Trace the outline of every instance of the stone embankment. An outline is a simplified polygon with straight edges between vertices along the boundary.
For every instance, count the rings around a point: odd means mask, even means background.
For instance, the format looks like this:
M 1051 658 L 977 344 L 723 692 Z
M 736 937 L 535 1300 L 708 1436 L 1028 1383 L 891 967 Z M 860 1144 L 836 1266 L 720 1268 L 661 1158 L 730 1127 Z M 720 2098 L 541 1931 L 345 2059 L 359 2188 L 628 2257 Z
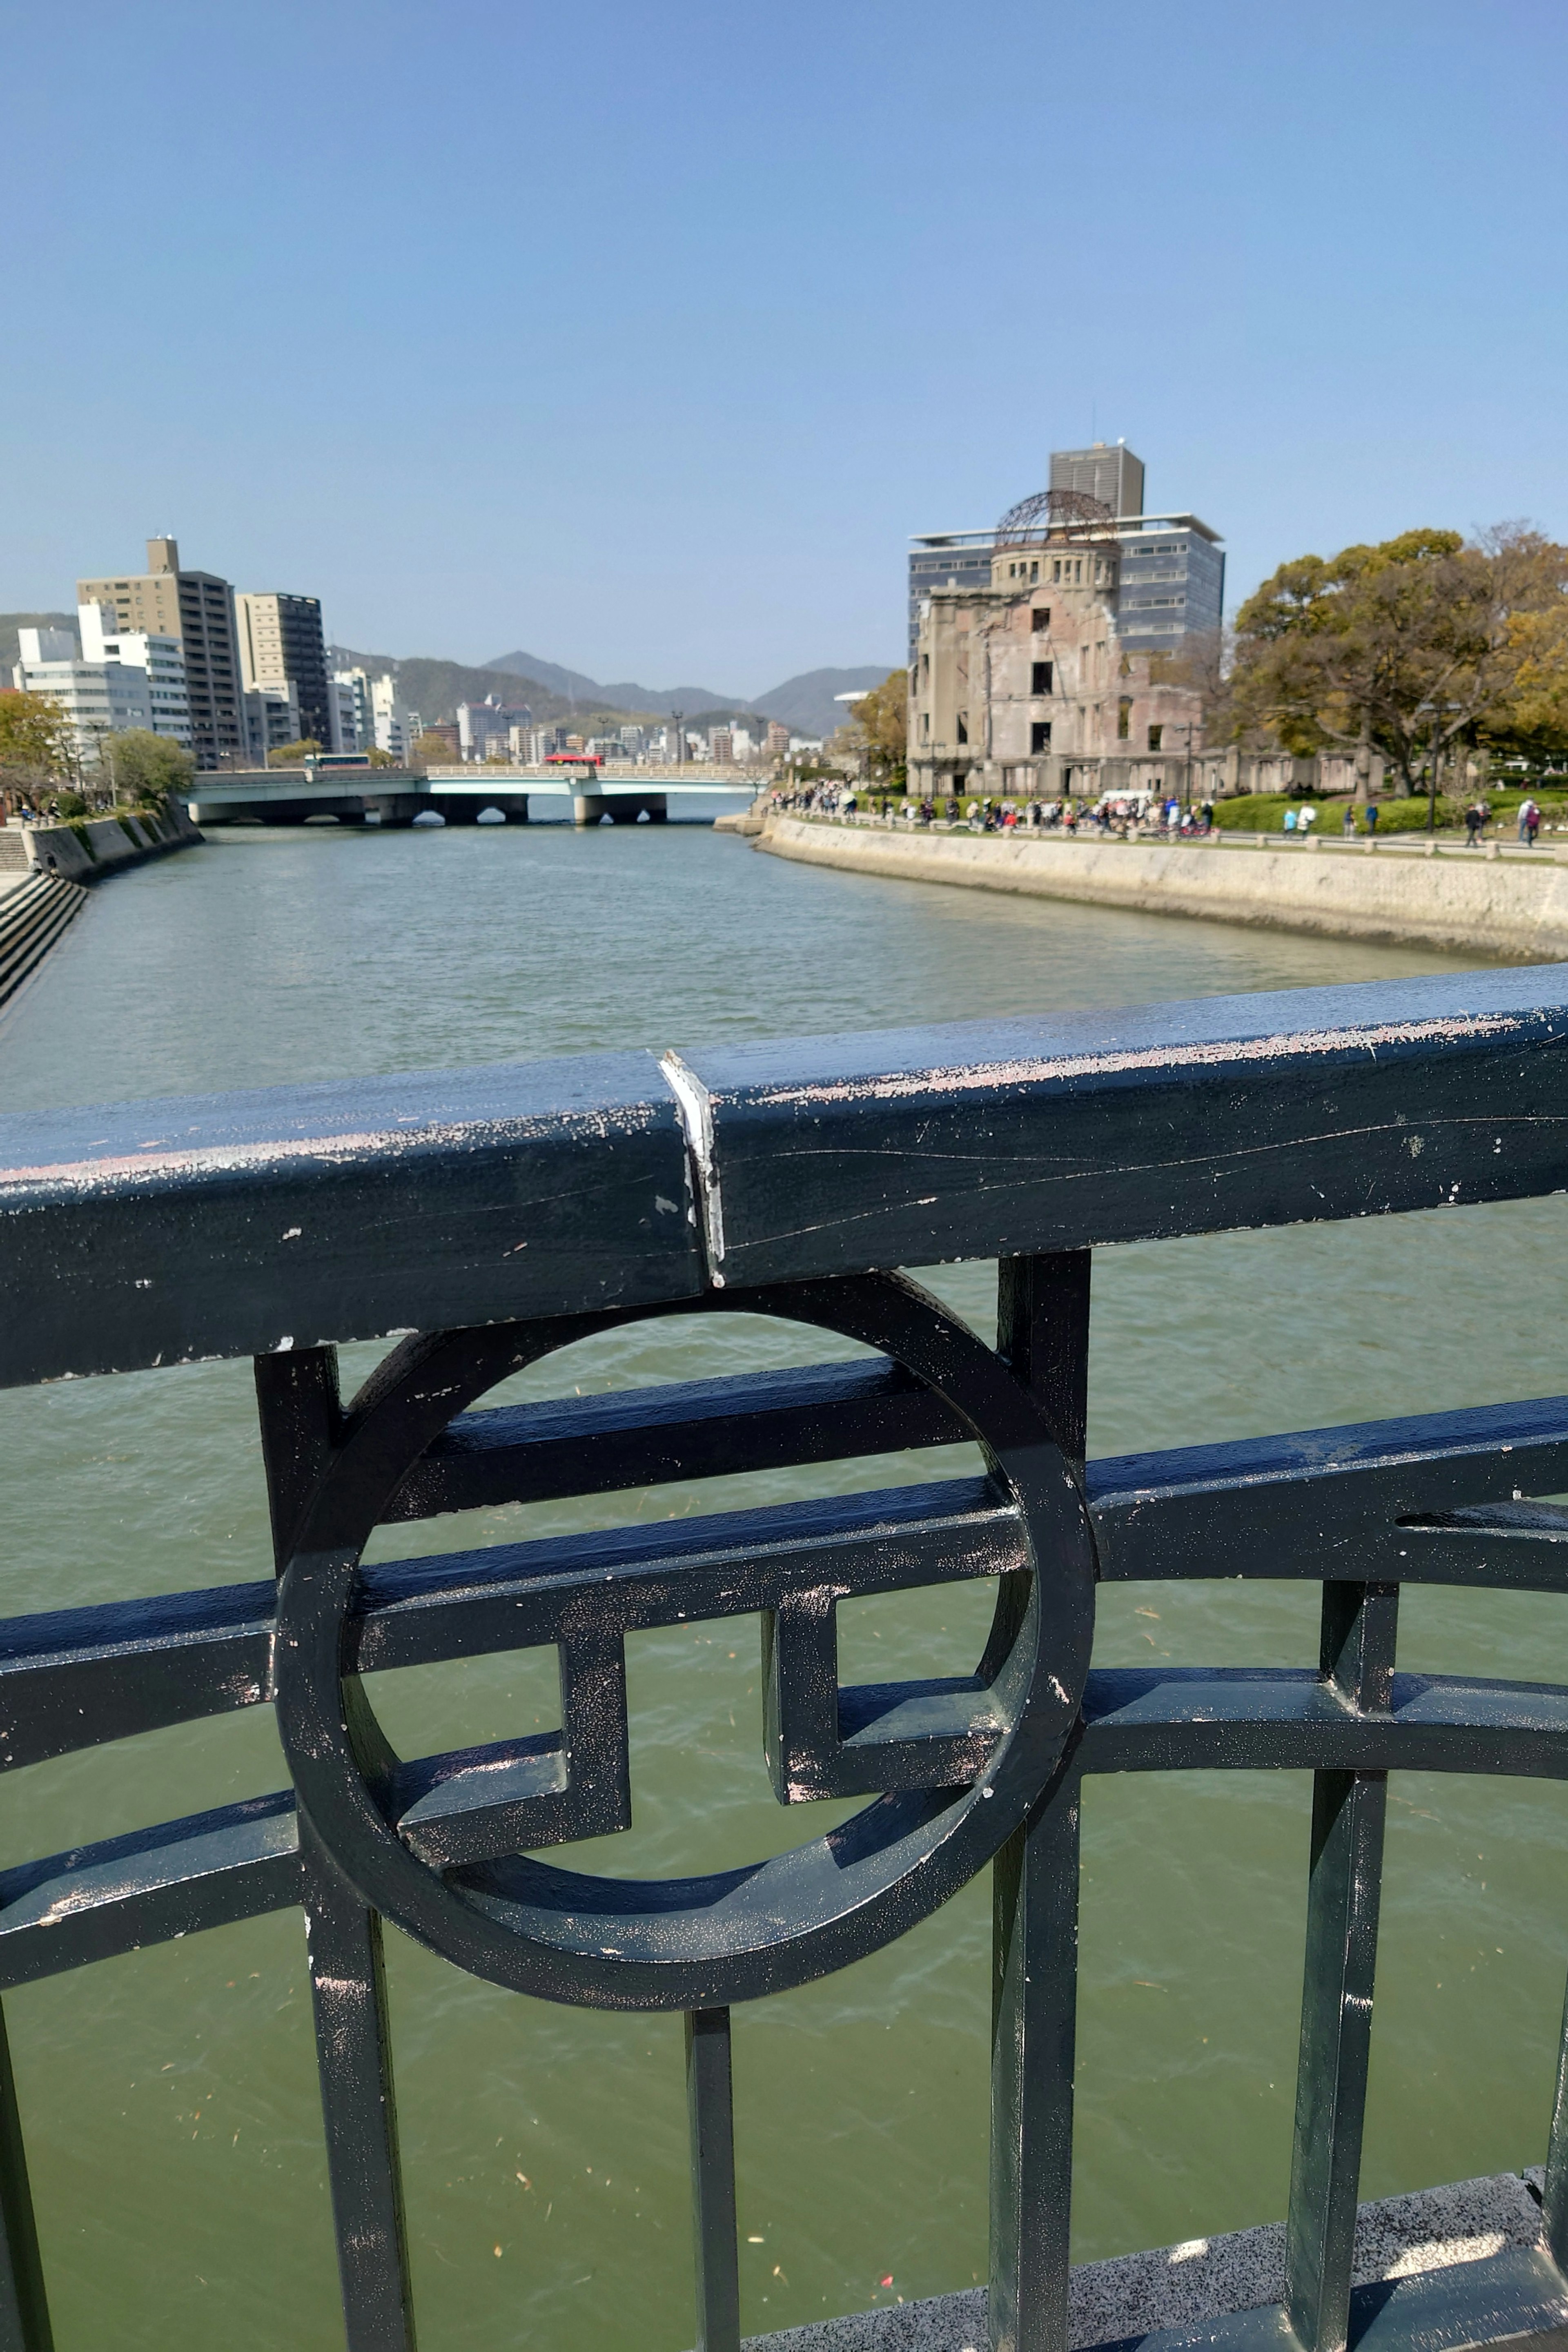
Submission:
M 769 814 L 754 845 L 771 854 L 873 875 L 1103 904 L 1142 911 L 1431 947 L 1528 963 L 1568 959 L 1568 860 L 1559 852 L 1439 846 L 1420 835 L 1339 844 L 1318 837 L 1288 847 L 1281 837 L 1215 834 L 1205 840 L 1170 843 L 1027 833 L 981 834 Z
M 16 862 L 12 842 L 19 838 L 30 868 L 86 885 L 128 867 L 201 843 L 203 836 L 182 804 L 173 804 L 162 814 L 122 813 L 99 819 L 5 828 L 0 843 L 11 854 L 0 861 L 8 866 Z
M 0 871 L 0 1003 L 10 996 L 31 972 L 67 926 L 87 903 L 88 892 L 75 883 L 47 873 Z

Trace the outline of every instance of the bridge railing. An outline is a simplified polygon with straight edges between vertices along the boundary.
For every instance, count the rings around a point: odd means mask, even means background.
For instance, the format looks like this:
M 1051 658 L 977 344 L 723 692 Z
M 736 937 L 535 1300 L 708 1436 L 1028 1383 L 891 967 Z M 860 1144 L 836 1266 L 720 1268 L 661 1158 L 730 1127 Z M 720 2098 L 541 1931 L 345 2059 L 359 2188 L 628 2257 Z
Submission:
M 277 1574 L 235 1586 L 13 1619 L 0 1627 L 5 1769 L 253 1705 L 275 1706 L 291 1784 L 271 1795 L 43 1856 L 0 1875 L 0 1990 L 288 1906 L 305 1909 L 346 2337 L 356 2352 L 415 2343 L 380 1937 L 384 1918 L 479 1977 L 572 2003 L 686 2014 L 699 2336 L 709 2352 L 739 2344 L 730 2038 L 732 2006 L 816 1978 L 900 1936 L 987 1865 L 994 1878 L 990 2323 L 996 2352 L 1063 2352 L 1067 2338 L 1080 1788 L 1090 1772 L 1307 1769 L 1315 1777 L 1285 2304 L 1226 2324 L 1226 2342 L 1331 2352 L 1364 2334 L 1411 2352 L 1552 2335 L 1568 2323 L 1568 2092 L 1545 2151 L 1545 2244 L 1352 2293 L 1352 2261 L 1390 1770 L 1568 1777 L 1568 1690 L 1397 1670 L 1397 1600 L 1405 1583 L 1568 1591 L 1568 1515 L 1531 1498 L 1568 1489 L 1568 1397 L 1085 1464 L 1090 1250 L 1099 1244 L 1500 1201 L 1561 1190 L 1568 1174 L 1568 981 L 1559 968 L 650 1057 L 637 1054 L 0 1118 L 0 1190 L 10 1311 L 0 1329 L 0 1384 L 253 1355 Z M 747 1613 L 763 1619 L 762 1748 L 780 1803 L 864 1797 L 848 1822 L 753 1867 L 669 1883 L 595 1879 L 548 1857 L 630 1822 L 625 1639 L 646 1627 Z M 952 1443 L 980 1446 L 982 1475 L 364 1566 L 373 1531 L 469 1507 Z M 846 1363 L 513 1407 L 481 1406 L 496 1383 L 579 1339 L 646 1317 L 743 1309 L 849 1336 L 874 1352 Z M 1238 1576 L 1321 1586 L 1320 1655 L 1292 1670 L 1090 1667 L 1098 1583 Z M 433 1757 L 399 1757 L 374 1714 L 380 1669 L 533 1645 L 557 1654 L 560 1730 Z M 855 1596 L 975 1578 L 994 1587 L 993 1628 L 973 1675 L 871 1686 L 839 1683 L 835 1612 Z M 37 2351 L 51 2340 L 16 2088 L 0 2040 L 0 2342 Z M 992 1256 L 1000 1262 L 994 1347 L 899 1269 Z M 401 1333 L 357 1397 L 339 1396 L 335 1343 Z

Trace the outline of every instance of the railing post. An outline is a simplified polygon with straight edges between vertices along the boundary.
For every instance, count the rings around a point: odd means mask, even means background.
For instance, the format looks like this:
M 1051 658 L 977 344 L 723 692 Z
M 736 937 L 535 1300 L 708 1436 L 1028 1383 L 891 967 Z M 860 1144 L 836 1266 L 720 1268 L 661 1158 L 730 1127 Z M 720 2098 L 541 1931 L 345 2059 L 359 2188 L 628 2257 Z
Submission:
M 686 2073 L 689 2126 L 698 2330 L 696 2352 L 740 2352 L 740 2322 L 730 2012 L 727 2007 L 685 2013 Z
M 53 2341 L 20 2120 L 15 2075 L 4 2019 L 0 2014 L 0 2352 L 53 2352 Z
M 1342 2352 L 1347 2341 L 1355 2222 L 1369 2059 L 1386 1798 L 1386 1774 L 1321 1771 L 1315 1774 L 1302 2011 L 1286 2252 L 1286 2306 L 1305 2352 Z M 1399 1588 L 1330 1580 L 1324 1586 L 1320 1671 L 1342 1698 L 1363 1713 L 1387 1713 L 1391 1701 Z
M 342 1423 L 336 1349 L 331 1346 L 289 1350 L 253 1359 L 276 1568 L 280 1576 L 287 1564 L 294 1533 L 314 1487 L 328 1465 Z
M 1549 2249 L 1560 2270 L 1568 2270 L 1568 2000 L 1566 1998 L 1560 2042 L 1558 2071 L 1544 2179 L 1543 2206 L 1544 2232 Z
M 386 2008 L 381 1921 L 342 1879 L 301 1822 L 309 1954 L 330 2181 L 348 2352 L 415 2352 L 416 2341 Z
M 988 2328 L 992 2352 L 1065 2352 L 1067 2338 L 1075 2036 L 1080 1781 L 1069 1760 L 1049 1792 L 998 1854 L 994 1871 L 991 2200 Z M 1090 1253 L 1085 1251 L 1004 1259 L 999 1267 L 998 1349 L 1037 1402 L 1073 1467 L 1081 1476 L 1085 1456 Z

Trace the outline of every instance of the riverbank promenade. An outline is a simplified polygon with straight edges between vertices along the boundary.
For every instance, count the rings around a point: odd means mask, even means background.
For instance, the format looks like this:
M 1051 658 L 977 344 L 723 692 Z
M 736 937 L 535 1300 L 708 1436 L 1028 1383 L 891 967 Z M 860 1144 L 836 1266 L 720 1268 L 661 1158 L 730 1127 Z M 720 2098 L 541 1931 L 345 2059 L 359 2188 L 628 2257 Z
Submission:
M 1337 839 L 1226 832 L 1177 841 L 1016 828 L 994 833 L 868 817 L 807 815 L 763 810 L 742 827 L 770 855 L 871 875 L 1371 940 L 1405 941 L 1510 961 L 1547 961 L 1568 957 L 1568 845 L 1528 848 L 1491 840 L 1476 848 L 1417 833 Z

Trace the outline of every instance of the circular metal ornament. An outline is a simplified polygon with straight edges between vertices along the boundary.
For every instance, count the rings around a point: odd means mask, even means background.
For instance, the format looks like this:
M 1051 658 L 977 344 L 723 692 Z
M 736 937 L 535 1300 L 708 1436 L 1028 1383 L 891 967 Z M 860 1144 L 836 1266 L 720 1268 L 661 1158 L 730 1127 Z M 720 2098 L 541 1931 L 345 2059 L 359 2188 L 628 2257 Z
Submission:
M 372 1383 L 312 1500 L 279 1590 L 275 1660 L 277 1716 L 304 1824 L 364 1902 L 452 1963 L 506 1988 L 577 2004 L 634 2011 L 713 2007 L 804 1984 L 889 1942 L 938 1908 L 992 1857 L 1046 1789 L 1079 1711 L 1092 1633 L 1095 1555 L 1079 1486 L 1031 1398 L 999 1358 L 934 1298 L 903 1276 L 879 1275 L 709 1294 L 701 1301 L 434 1334 L 398 1349 Z M 479 1867 L 437 1870 L 411 1850 L 385 1801 L 395 1759 L 349 1660 L 363 1550 L 404 1477 L 448 1422 L 503 1379 L 579 1339 L 659 1314 L 744 1311 L 828 1328 L 879 1350 L 943 1397 L 983 1450 L 994 1486 L 1016 1512 L 1026 1568 L 1004 1575 L 982 1674 L 1005 1727 L 971 1785 L 885 1792 L 834 1831 L 754 1866 L 690 1879 L 643 1882 L 594 1877 L 523 1855 Z

